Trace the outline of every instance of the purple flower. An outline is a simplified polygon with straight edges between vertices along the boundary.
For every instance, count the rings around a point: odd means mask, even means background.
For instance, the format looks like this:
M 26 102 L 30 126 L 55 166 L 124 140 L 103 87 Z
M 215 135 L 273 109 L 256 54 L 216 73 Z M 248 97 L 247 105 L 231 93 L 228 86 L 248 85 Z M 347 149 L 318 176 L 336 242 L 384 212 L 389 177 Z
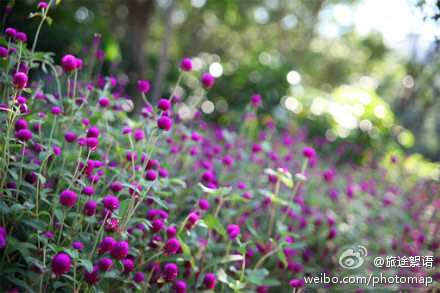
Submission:
M 304 285 L 303 281 L 301 280 L 294 279 L 290 281 L 289 284 L 291 286 L 294 288 L 302 288 Z
M 96 127 L 92 127 L 94 126 L 90 127 L 88 131 L 87 132 L 87 137 L 89 138 L 91 137 L 98 138 L 98 137 L 100 133 L 99 129 Z
M 207 273 L 204 277 L 203 282 L 204 285 L 207 290 L 209 290 L 214 289 L 216 281 L 215 275 L 211 273 Z
M 62 66 L 65 72 L 68 73 L 72 72 L 73 71 L 77 68 L 77 58 L 72 55 L 65 55 L 62 59 Z
M 163 221 L 160 219 L 155 219 L 154 221 L 153 219 L 151 231 L 154 233 L 157 233 L 161 231 L 163 227 Z
M 169 118 L 165 116 L 161 116 L 157 121 L 157 126 L 161 129 L 165 131 L 168 131 L 172 126 L 172 120 Z
M 229 238 L 232 240 L 234 240 L 240 233 L 240 227 L 236 225 L 232 224 L 227 227 L 227 233 L 229 234 Z
M 114 192 L 119 192 L 124 188 L 119 181 L 113 181 L 110 185 L 110 190 L 112 190 Z
M 185 293 L 187 290 L 187 286 L 185 282 L 183 281 L 177 281 L 174 285 L 172 289 L 172 292 L 175 293 Z
M 180 242 L 175 238 L 171 238 L 173 239 L 168 240 L 163 247 L 164 255 L 167 256 L 171 255 L 176 254 L 180 247 Z
M 168 175 L 166 170 L 162 169 L 160 169 L 159 168 L 158 173 L 162 178 L 167 178 Z
M 149 170 L 146 172 L 145 179 L 148 181 L 155 181 L 157 179 L 157 175 L 155 171 L 151 170 Z
M 98 102 L 101 107 L 109 107 L 110 105 L 110 100 L 108 98 L 104 97 L 103 97 L 99 99 Z
M 91 216 L 95 215 L 97 207 L 97 204 L 93 201 L 88 201 L 84 206 L 83 211 L 86 216 Z
M 116 243 L 111 250 L 111 253 L 112 257 L 118 260 L 122 260 L 125 259 L 128 254 L 130 246 L 129 246 L 128 242 L 124 241 L 120 241 Z
M 150 85 L 148 81 L 143 80 L 139 80 L 138 85 L 138 91 L 140 92 L 147 93 L 149 91 Z
M 172 263 L 165 265 L 163 273 L 163 279 L 164 279 L 166 283 L 171 283 L 177 278 L 178 274 L 178 269 L 177 265 L 176 265 Z
M 176 236 L 177 232 L 175 227 L 168 227 L 166 231 L 166 234 L 168 238 L 174 238 Z
M 53 234 L 49 232 L 45 232 L 43 235 L 49 238 L 53 238 Z
M 6 58 L 8 55 L 8 50 L 4 47 L 0 46 L 0 58 Z
M 14 38 L 17 32 L 15 29 L 11 28 L 6 28 L 5 33 L 5 35 L 9 37 L 10 38 Z
M 37 8 L 47 9 L 48 5 L 46 2 L 39 2 L 37 6 Z
M 304 156 L 309 159 L 311 159 L 315 157 L 315 150 L 313 148 L 307 147 L 305 148 L 304 148 L 302 152 L 303 156 Z
M 251 102 L 254 107 L 257 108 L 261 106 L 262 97 L 258 94 L 255 94 L 251 96 Z
M 16 138 L 23 142 L 30 140 L 32 137 L 32 132 L 27 129 L 21 129 L 15 134 Z
M 113 210 L 117 209 L 119 205 L 119 201 L 116 197 L 112 196 L 106 196 L 103 200 L 102 202 L 105 208 L 106 208 L 113 211 Z
M 127 258 L 128 259 L 125 259 L 123 264 L 124 268 L 124 273 L 128 273 L 127 274 L 133 271 L 134 267 L 134 264 L 132 260 Z
M 67 254 L 63 253 L 59 253 L 61 254 L 57 254 L 52 260 L 52 271 L 57 275 L 62 275 L 66 274 L 69 270 L 70 269 L 71 261 L 70 257 Z
M 133 277 L 133 280 L 137 283 L 139 284 L 143 282 L 145 278 L 145 277 L 141 272 L 137 272 Z
M 128 128 L 127 128 L 123 129 L 123 130 L 122 134 L 125 135 L 125 134 L 132 133 L 132 129 Z
M 144 134 L 142 130 L 135 130 L 134 132 L 134 136 L 133 134 L 135 140 L 138 141 L 142 140 L 144 138 Z
M 89 150 L 94 151 L 98 150 L 97 149 L 98 144 L 99 146 L 99 140 L 94 137 L 90 137 L 86 139 L 86 144 Z
M 93 270 L 94 271 L 90 272 L 87 270 L 85 270 L 84 275 L 84 279 L 90 284 L 95 284 L 99 282 L 98 273 L 98 268 L 97 266 L 93 266 Z
M 24 89 L 26 87 L 28 82 L 28 75 L 22 72 L 19 72 L 15 74 L 12 81 L 13 86 L 17 89 L 20 90 Z
M 207 73 L 206 73 L 202 75 L 201 79 L 202 83 L 205 87 L 210 88 L 213 86 L 214 82 L 214 78 L 211 74 Z
M 51 113 L 55 115 L 57 115 L 61 114 L 62 110 L 58 107 L 52 107 L 51 109 Z
M 193 228 L 198 220 L 198 215 L 194 213 L 190 213 L 188 216 L 188 218 L 186 224 L 186 228 L 189 230 Z
M 61 153 L 61 151 L 59 147 L 55 146 L 53 146 L 52 149 L 56 156 L 59 156 Z
M 192 61 L 188 58 L 184 58 L 181 62 L 180 64 L 180 68 L 184 71 L 188 72 L 191 71 L 192 67 Z
M 105 252 L 112 251 L 113 248 L 117 243 L 115 239 L 111 237 L 105 237 L 100 244 L 98 248 L 98 251 L 100 255 L 104 254 Z
M 80 242 L 74 242 L 72 245 L 73 248 L 79 250 L 81 250 L 83 248 L 83 244 Z
M 17 32 L 15 35 L 15 39 L 18 41 L 24 42 L 24 44 L 27 40 L 27 37 L 25 33 L 21 32 Z
M 105 225 L 104 228 L 107 232 L 112 233 L 116 232 L 117 231 L 119 227 L 119 223 L 118 219 L 114 218 L 109 218 L 111 219 L 107 219 L 104 224 Z
M 62 191 L 59 199 L 59 203 L 67 207 L 72 207 L 75 205 L 76 199 L 76 195 L 73 191 L 65 190 L 66 191 Z
M 75 141 L 76 139 L 76 134 L 71 132 L 67 132 L 64 137 L 67 142 L 71 143 Z
M 166 99 L 163 99 L 159 100 L 158 104 L 158 108 L 161 110 L 166 111 L 170 109 L 171 107 L 171 102 Z
M 105 272 L 109 270 L 113 267 L 113 261 L 111 259 L 107 258 L 102 258 L 104 259 L 99 260 L 97 264 L 100 270 Z
M 209 204 L 206 200 L 199 200 L 198 204 L 201 209 L 204 210 L 209 210 L 210 205 Z
M 82 193 L 86 195 L 90 196 L 94 194 L 94 188 L 92 187 L 86 186 L 85 188 L 84 186 Z

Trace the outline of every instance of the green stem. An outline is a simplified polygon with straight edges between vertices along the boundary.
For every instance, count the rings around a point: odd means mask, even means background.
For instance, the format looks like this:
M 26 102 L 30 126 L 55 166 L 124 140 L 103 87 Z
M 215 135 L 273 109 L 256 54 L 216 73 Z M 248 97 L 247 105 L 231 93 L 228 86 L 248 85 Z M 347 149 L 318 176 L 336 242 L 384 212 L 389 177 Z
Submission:
M 21 165 L 20 170 L 20 174 L 19 183 L 17 187 L 16 196 L 16 197 L 15 201 L 18 202 L 18 198 L 19 190 L 21 186 L 23 174 L 23 167 L 25 152 L 25 142 L 23 142 L 22 151 Z
M 171 94 L 168 99 L 170 102 L 173 97 L 177 89 L 180 84 L 184 71 L 180 71 L 182 72 L 180 73 L 177 81 Z
M 63 228 L 65 219 L 66 217 L 67 210 L 65 208 L 64 210 L 63 217 L 61 223 L 60 231 L 59 232 L 59 236 L 57 242 L 57 252 L 58 250 L 61 238 Z
M 56 124 L 57 116 L 57 114 L 54 119 L 54 120 L 51 131 L 49 139 L 49 145 L 47 151 L 50 151 L 51 144 L 54 130 Z
M 268 243 L 271 236 L 274 222 L 274 218 L 276 206 L 276 202 L 275 200 L 277 197 L 279 192 L 280 184 L 281 180 L 278 178 L 277 182 L 276 182 L 274 194 L 274 199 L 272 203 L 272 207 L 269 224 L 268 227 L 268 232 L 266 240 L 266 244 Z

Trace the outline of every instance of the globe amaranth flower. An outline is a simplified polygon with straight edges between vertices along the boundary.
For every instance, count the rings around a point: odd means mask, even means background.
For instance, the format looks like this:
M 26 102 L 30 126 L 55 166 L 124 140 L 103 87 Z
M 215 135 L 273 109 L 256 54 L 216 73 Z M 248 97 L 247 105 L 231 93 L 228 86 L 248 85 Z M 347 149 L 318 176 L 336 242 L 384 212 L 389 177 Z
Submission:
M 211 273 L 207 273 L 204 277 L 203 282 L 204 285 L 207 290 L 209 290 L 214 289 L 216 281 L 216 279 L 215 275 Z
M 51 109 L 51 113 L 55 115 L 58 115 L 62 113 L 62 110 L 58 107 L 52 107 Z
M 83 249 L 84 246 L 83 245 L 81 242 L 74 242 L 72 245 L 73 248 L 79 250 Z
M 97 266 L 93 266 L 93 270 L 94 271 L 90 272 L 86 269 L 84 273 L 84 279 L 85 279 L 87 283 L 91 284 L 95 284 L 99 282 L 98 274 L 99 270 Z
M 32 137 L 32 132 L 27 129 L 21 129 L 15 134 L 16 138 L 23 142 L 30 140 Z
M 111 183 L 109 187 L 111 191 L 115 192 L 119 192 L 124 188 L 122 184 L 118 181 L 115 181 L 111 182 Z
M 97 149 L 98 144 L 99 146 L 99 140 L 94 137 L 90 137 L 86 139 L 86 144 L 89 150 L 94 151 L 98 150 Z
M 68 73 L 72 72 L 73 71 L 77 68 L 77 59 L 73 55 L 67 54 L 69 55 L 65 55 L 62 59 L 62 66 L 65 72 Z
M 52 265 L 52 271 L 57 275 L 62 275 L 66 274 L 69 270 L 70 269 L 71 261 L 70 257 L 66 254 L 64 253 L 58 253 L 52 260 L 51 267 Z
M 166 170 L 162 169 L 160 169 L 159 168 L 158 173 L 162 178 L 167 178 L 168 174 Z
M 133 280 L 137 283 L 139 284 L 143 282 L 145 278 L 144 274 L 140 272 L 138 272 L 133 276 Z
M 27 85 L 28 81 L 28 75 L 22 72 L 19 72 L 15 74 L 12 81 L 13 87 L 19 90 L 20 90 L 24 89 Z
M 187 286 L 185 282 L 183 281 L 177 281 L 174 285 L 172 289 L 172 292 L 175 293 L 185 293 L 187 290 Z
M 82 193 L 86 195 L 90 196 L 94 194 L 94 188 L 89 186 L 85 186 L 87 187 L 84 187 Z
M 177 232 L 176 228 L 174 227 L 168 227 L 166 231 L 166 234 L 168 238 L 174 238 L 176 236 Z
M 205 87 L 210 88 L 213 86 L 214 82 L 214 78 L 211 74 L 207 73 L 206 73 L 202 75 L 201 79 L 202 83 Z
M 139 141 L 143 139 L 144 139 L 144 132 L 141 130 L 135 130 L 133 136 L 135 140 L 135 141 Z
M 88 176 L 93 174 L 94 168 L 95 166 L 94 161 L 90 160 L 87 160 L 86 165 L 81 162 L 79 162 L 79 169 L 84 175 Z
M 49 238 L 53 238 L 53 234 L 49 232 L 45 232 L 44 234 L 43 232 L 43 235 Z
M 209 210 L 210 205 L 209 204 L 207 201 L 202 199 L 203 200 L 199 200 L 198 204 L 200 208 L 200 209 L 205 210 Z
M 124 241 L 120 241 L 113 245 L 111 252 L 112 257 L 118 260 L 121 260 L 125 259 L 128 254 L 130 246 L 129 246 L 128 242 Z
M 17 32 L 15 29 L 11 28 L 6 28 L 5 33 L 5 35 L 9 37 L 10 38 L 14 38 Z
M 179 67 L 184 71 L 188 72 L 192 70 L 192 61 L 188 58 L 184 58 L 181 62 Z
M 76 67 L 78 68 L 76 69 L 81 69 L 83 66 L 83 62 L 80 58 L 76 58 L 77 63 Z M 92 89 L 90 89 L 87 87 L 89 90 L 93 90 L 93 86 Z
M 128 259 L 125 259 L 123 264 L 124 268 L 124 273 L 128 273 L 127 274 L 133 271 L 134 267 L 134 264 L 132 260 L 127 258 Z
M 232 240 L 234 240 L 240 233 L 240 227 L 236 225 L 232 224 L 227 227 L 227 233 L 229 234 L 229 238 Z
M 177 278 L 178 274 L 178 268 L 176 264 L 171 263 L 165 265 L 163 273 L 163 278 L 166 283 L 172 283 Z
M 111 237 L 104 237 L 104 238 L 100 244 L 98 248 L 98 251 L 101 255 L 105 253 L 105 252 L 112 251 L 113 248 L 117 243 L 115 239 Z
M 255 94 L 251 96 L 251 102 L 254 107 L 257 108 L 261 106 L 262 97 L 258 94 Z
M 151 170 L 149 170 L 146 172 L 145 179 L 148 181 L 155 181 L 157 179 L 157 175 L 155 171 Z
M 97 264 L 99 269 L 100 270 L 105 272 L 109 270 L 113 267 L 113 261 L 111 259 L 107 258 L 102 258 L 104 259 L 99 260 Z
M 37 8 L 47 9 L 48 5 L 46 2 L 39 2 L 37 6 Z
M 130 133 L 132 133 L 132 129 L 128 128 L 124 128 L 126 129 L 123 129 L 122 134 L 124 135 Z
M 313 148 L 307 147 L 305 148 L 304 148 L 302 152 L 303 156 L 309 159 L 311 159 L 315 157 L 315 150 Z
M 91 137 L 98 138 L 98 137 L 100 133 L 99 129 L 96 127 L 92 127 L 94 126 L 90 127 L 88 131 L 87 132 L 87 137 L 89 138 Z
M 171 102 L 166 99 L 160 99 L 158 103 L 158 107 L 160 110 L 167 111 L 171 108 Z
M 24 43 L 27 42 L 27 35 L 25 33 L 21 32 L 17 32 L 15 35 L 15 39 L 18 41 L 20 41 Z
M 75 205 L 76 199 L 76 195 L 73 191 L 67 190 L 65 190 L 61 192 L 59 200 L 59 203 L 67 207 L 72 207 Z
M 214 178 L 214 176 L 213 172 L 209 171 L 205 171 L 202 176 L 202 179 L 207 182 L 212 182 Z
M 115 218 L 110 218 L 105 221 L 104 226 L 105 231 L 110 232 L 108 233 L 113 233 L 117 231 L 119 227 L 119 220 Z
M 97 204 L 93 201 L 88 201 L 84 206 L 83 211 L 86 216 L 91 216 L 95 215 L 97 207 Z
M 117 209 L 119 205 L 119 199 L 113 196 L 106 196 L 103 200 L 102 202 L 105 208 L 106 208 L 112 211 Z
M 163 247 L 164 255 L 167 256 L 176 254 L 180 247 L 180 242 L 175 238 L 171 238 L 173 239 L 168 240 Z
M 189 230 L 193 228 L 198 220 L 198 215 L 194 213 L 190 213 L 188 216 L 188 218 L 186 224 L 186 228 Z
M 151 231 L 154 233 L 157 233 L 161 231 L 163 227 L 163 223 L 162 219 L 155 219 L 154 221 L 153 219 Z
M 7 49 L 5 47 L 1 46 L 0 47 L 0 58 L 7 58 L 8 54 L 9 54 Z
M 172 120 L 164 115 L 157 120 L 157 124 L 158 128 L 163 129 L 161 130 L 168 131 L 172 126 Z
M 74 142 L 76 139 L 76 134 L 71 132 L 67 132 L 64 137 L 67 142 L 70 143 Z
M 140 92 L 147 93 L 149 91 L 150 85 L 148 81 L 144 80 L 139 80 L 138 85 L 138 91 Z
M 101 107 L 105 107 L 105 108 L 110 106 L 110 100 L 108 98 L 104 97 L 103 97 L 99 99 L 98 102 Z
M 302 280 L 292 279 L 289 283 L 290 286 L 294 288 L 302 288 L 304 286 L 304 282 Z

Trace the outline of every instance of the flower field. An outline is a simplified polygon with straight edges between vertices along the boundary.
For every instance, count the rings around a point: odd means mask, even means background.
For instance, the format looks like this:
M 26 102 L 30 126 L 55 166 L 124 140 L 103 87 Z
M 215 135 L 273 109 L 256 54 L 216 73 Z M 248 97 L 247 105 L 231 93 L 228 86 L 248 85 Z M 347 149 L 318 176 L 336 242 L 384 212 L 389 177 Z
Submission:
M 35 14 L 42 22 L 32 40 L 18 28 L 5 28 L 0 37 L 0 134 L 1 163 L 0 208 L 0 292 L 318 292 L 367 292 L 372 287 L 358 283 L 324 283 L 307 284 L 305 278 L 327 274 L 341 279 L 352 275 L 368 277 L 372 273 L 416 277 L 426 281 L 414 283 L 381 283 L 376 285 L 377 292 L 440 290 L 440 213 L 439 184 L 407 168 L 404 156 L 393 156 L 386 152 L 373 153 L 348 140 L 337 145 L 323 137 L 311 137 L 308 127 L 297 122 L 292 114 L 288 123 L 258 115 L 265 104 L 263 96 L 255 92 L 243 110 L 241 123 L 223 127 L 207 119 L 196 104 L 187 117 L 181 117 L 177 110 L 187 97 L 176 95 L 189 77 L 196 77 L 207 98 L 217 82 L 211 74 L 194 71 L 191 58 L 183 58 L 172 67 L 179 75 L 168 96 L 152 104 L 149 77 L 138 81 L 137 95 L 144 99 L 140 115 L 130 115 L 133 105 L 126 94 L 124 82 L 100 72 L 101 39 L 96 36 L 83 56 L 64 55 L 57 64 L 54 54 L 36 51 L 40 28 L 49 22 L 50 5 L 41 2 Z M 360 245 L 368 249 L 363 266 L 355 270 L 345 269 L 340 260 L 342 252 Z M 406 266 L 378 266 L 374 259 L 387 256 L 411 258 L 419 257 L 420 263 Z

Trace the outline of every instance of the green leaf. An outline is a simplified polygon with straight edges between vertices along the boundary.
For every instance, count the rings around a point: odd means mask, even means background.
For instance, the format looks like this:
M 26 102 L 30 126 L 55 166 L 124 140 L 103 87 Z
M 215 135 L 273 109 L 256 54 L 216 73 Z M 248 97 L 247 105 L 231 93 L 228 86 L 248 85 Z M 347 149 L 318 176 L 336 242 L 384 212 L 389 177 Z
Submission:
M 47 16 L 46 19 L 47 24 L 50 26 L 52 25 L 53 21 L 53 19 L 51 17 Z
M 243 260 L 243 256 L 241 255 L 228 255 L 221 258 L 217 258 L 210 262 L 205 266 L 204 265 L 204 270 L 206 270 L 208 268 L 215 266 L 219 264 L 235 261 L 239 261 Z
M 22 219 L 21 222 L 22 223 L 26 225 L 41 231 L 45 231 L 46 229 L 46 224 L 38 220 L 34 219 Z
M 10 212 L 12 213 L 16 213 L 20 212 L 26 208 L 20 204 L 16 203 L 14 204 L 10 207 Z
M 179 185 L 183 188 L 186 188 L 187 186 L 187 185 L 183 180 L 176 178 L 174 178 L 169 181 L 170 183 L 175 185 Z
M 224 199 L 226 201 L 239 201 L 248 202 L 248 199 L 245 198 L 235 193 L 230 196 Z
M 89 272 L 93 272 L 93 265 L 90 260 L 85 259 L 81 259 L 79 260 L 86 269 Z
M 212 189 L 207 187 L 201 183 L 199 181 L 198 185 L 202 190 L 204 192 L 210 194 L 216 194 L 219 192 L 215 189 Z
M 204 223 L 206 224 L 209 229 L 212 229 L 220 225 L 220 220 L 217 218 L 211 215 L 207 215 L 204 219 Z
M 56 0 L 56 4 L 57 6 L 60 2 L 61 4 L 61 0 Z
M 0 210 L 3 214 L 7 215 L 9 213 L 10 209 L 6 203 L 5 203 L 3 199 L 0 199 Z
M 183 242 L 179 236 L 178 239 L 182 248 L 183 252 L 186 254 L 191 255 L 191 251 L 189 247 L 186 243 Z
M 128 208 L 129 204 L 131 200 L 129 199 L 125 199 L 127 200 L 122 201 L 119 206 L 118 211 L 120 217 L 124 216 Z

